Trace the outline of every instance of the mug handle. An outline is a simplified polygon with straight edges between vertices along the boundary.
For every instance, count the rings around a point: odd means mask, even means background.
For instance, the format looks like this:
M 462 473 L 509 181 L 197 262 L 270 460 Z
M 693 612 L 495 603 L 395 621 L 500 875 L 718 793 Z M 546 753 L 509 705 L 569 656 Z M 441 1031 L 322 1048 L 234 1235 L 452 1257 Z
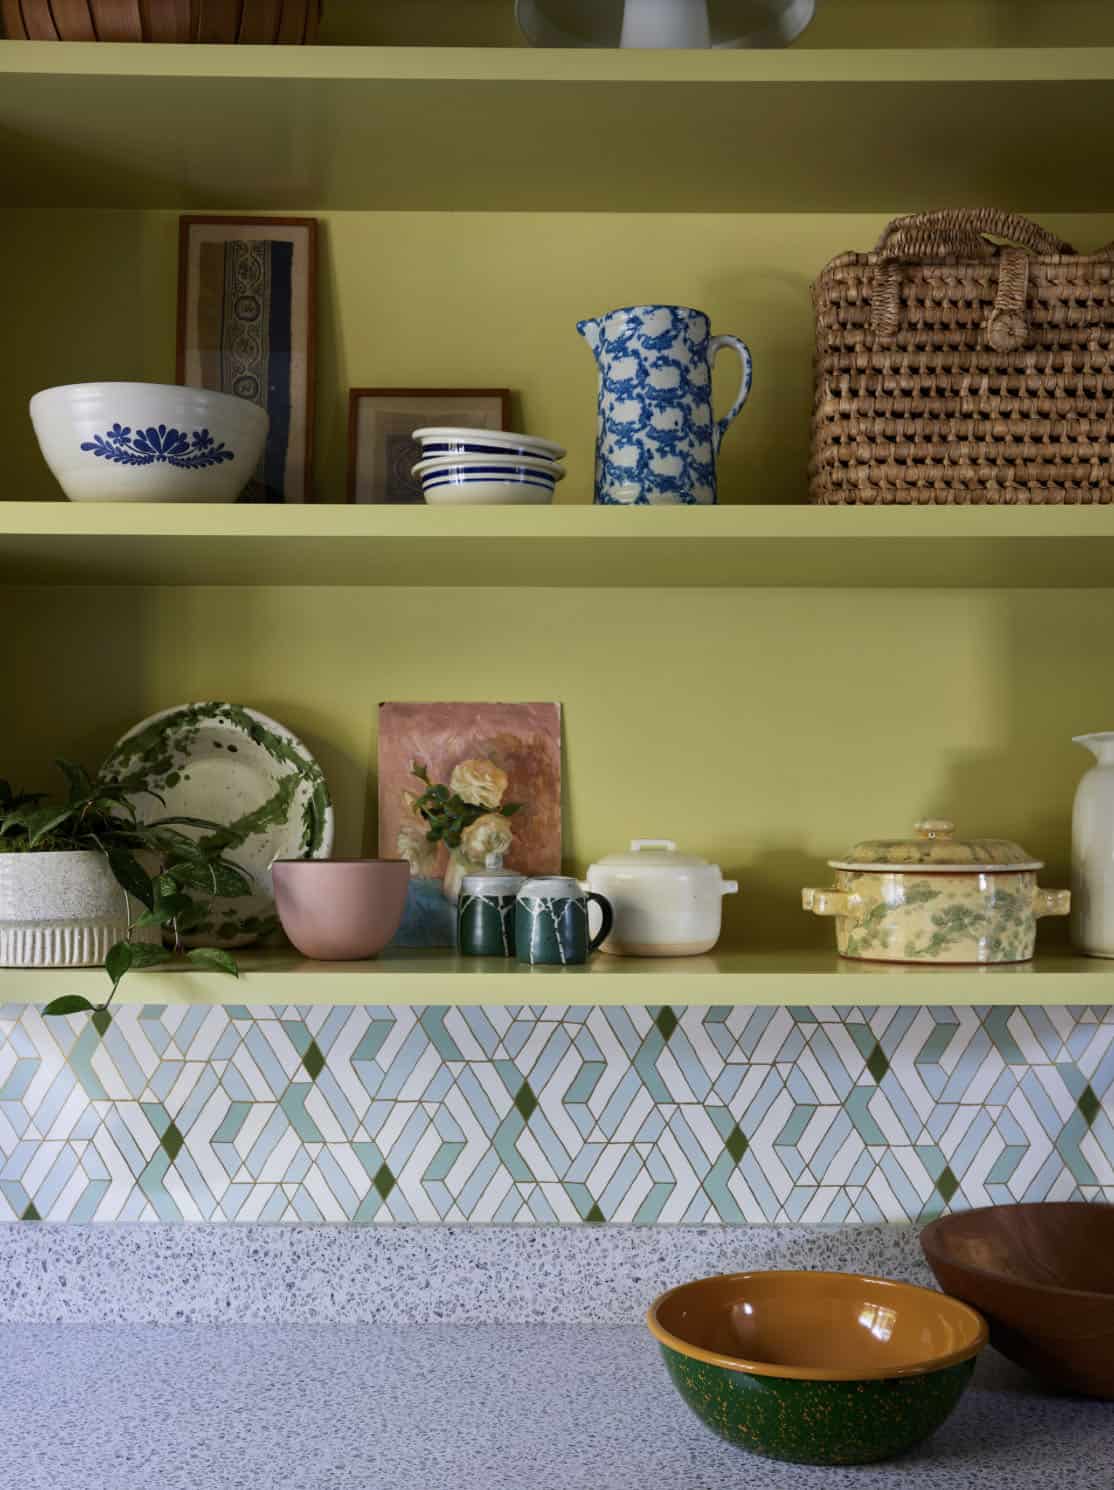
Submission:
M 595 952 L 607 938 L 613 928 L 614 918 L 613 909 L 610 902 L 606 897 L 591 891 L 587 896 L 587 902 L 598 906 L 601 913 L 601 926 L 599 932 L 590 942 L 588 949 L 589 953 Z
M 726 416 L 715 422 L 713 437 L 714 454 L 718 455 L 723 438 L 745 404 L 750 393 L 752 384 L 752 358 L 748 347 L 738 336 L 726 334 L 712 337 L 709 343 L 709 362 L 713 365 L 720 351 L 728 347 L 738 352 L 742 366 L 742 378 L 737 399 Z

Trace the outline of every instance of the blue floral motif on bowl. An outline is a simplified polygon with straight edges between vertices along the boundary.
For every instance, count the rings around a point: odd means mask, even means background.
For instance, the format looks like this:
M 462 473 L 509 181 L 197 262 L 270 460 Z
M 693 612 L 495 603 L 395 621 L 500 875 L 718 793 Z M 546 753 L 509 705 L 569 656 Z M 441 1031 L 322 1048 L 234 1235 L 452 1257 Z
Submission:
M 116 421 L 106 434 L 94 436 L 93 440 L 81 444 L 82 451 L 118 464 L 130 466 L 148 466 L 152 464 L 168 464 L 179 469 L 196 470 L 212 467 L 234 459 L 236 454 L 222 442 L 218 444 L 207 428 L 189 434 L 174 427 L 163 424 L 135 430 Z

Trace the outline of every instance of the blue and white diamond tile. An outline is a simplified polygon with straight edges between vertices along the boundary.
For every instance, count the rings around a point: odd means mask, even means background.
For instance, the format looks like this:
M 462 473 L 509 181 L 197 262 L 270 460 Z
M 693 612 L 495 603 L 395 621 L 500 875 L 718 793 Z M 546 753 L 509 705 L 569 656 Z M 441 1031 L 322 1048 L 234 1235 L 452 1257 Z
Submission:
M 662 1008 L 122 1007 L 102 1036 L 84 1016 L 47 1020 L 33 1006 L 0 1008 L 0 1218 L 61 1221 L 631 1222 L 635 1223 L 920 1221 L 949 1209 L 1026 1199 L 1114 1199 L 1114 1011 L 1104 1008 Z

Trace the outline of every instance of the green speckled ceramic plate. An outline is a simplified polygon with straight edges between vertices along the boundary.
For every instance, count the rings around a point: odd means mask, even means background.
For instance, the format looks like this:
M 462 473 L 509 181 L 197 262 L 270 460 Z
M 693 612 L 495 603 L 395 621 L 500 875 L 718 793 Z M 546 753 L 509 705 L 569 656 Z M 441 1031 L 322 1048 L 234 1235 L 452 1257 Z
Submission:
M 251 895 L 213 900 L 213 919 L 186 938 L 190 943 L 244 948 L 278 927 L 270 870 L 278 858 L 329 858 L 333 847 L 334 817 L 329 790 L 320 766 L 301 741 L 281 724 L 254 709 L 218 702 L 205 702 L 169 709 L 140 722 L 117 743 L 102 766 L 102 774 L 133 791 L 137 814 L 145 821 L 167 816 L 199 817 L 228 827 L 235 836 L 227 856 L 251 874 L 255 886 Z

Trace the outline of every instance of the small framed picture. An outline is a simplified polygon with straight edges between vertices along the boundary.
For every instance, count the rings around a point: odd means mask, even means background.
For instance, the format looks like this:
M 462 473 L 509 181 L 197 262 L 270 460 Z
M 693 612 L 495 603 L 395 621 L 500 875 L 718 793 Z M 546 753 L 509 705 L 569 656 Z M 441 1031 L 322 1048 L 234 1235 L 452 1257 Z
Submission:
M 412 466 L 422 457 L 420 447 L 413 438 L 415 428 L 449 426 L 499 430 L 509 429 L 510 390 L 488 390 L 373 389 L 357 388 L 350 391 L 348 501 L 358 504 L 422 504 L 424 499 L 420 482 L 411 475 Z
M 317 220 L 304 218 L 182 216 L 180 225 L 177 375 L 179 383 L 240 396 L 268 410 L 272 424 L 258 471 L 239 501 L 300 504 L 312 499 L 312 476 L 315 358 Z

